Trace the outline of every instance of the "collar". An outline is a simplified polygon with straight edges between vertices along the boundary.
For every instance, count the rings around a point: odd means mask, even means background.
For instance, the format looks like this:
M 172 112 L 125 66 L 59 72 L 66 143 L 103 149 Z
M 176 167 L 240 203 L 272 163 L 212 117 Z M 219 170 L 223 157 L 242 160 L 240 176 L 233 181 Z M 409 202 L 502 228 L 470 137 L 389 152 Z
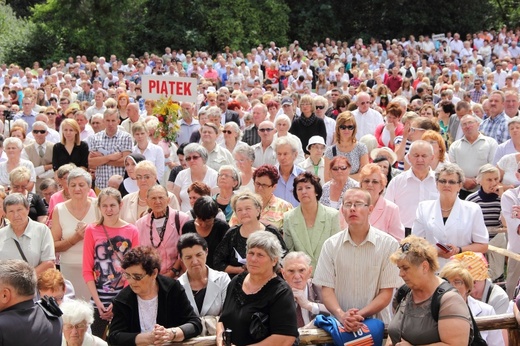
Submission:
M 500 201 L 500 197 L 495 193 L 487 193 L 483 191 L 482 187 L 478 190 L 478 194 L 482 201 L 487 202 L 496 201 Z
M 35 305 L 34 301 L 31 297 L 31 299 L 17 303 L 18 304 L 13 305 L 6 309 L 2 311 L 2 313 L 10 311 L 19 310 L 26 310 L 34 307 Z
M 348 228 L 344 232 L 343 243 L 347 242 L 347 241 L 353 245 L 354 246 L 362 246 L 367 242 L 369 242 L 375 245 L 377 241 L 377 238 L 373 227 L 371 225 L 368 232 L 368 233 L 366 237 L 359 245 L 355 244 L 350 235 Z

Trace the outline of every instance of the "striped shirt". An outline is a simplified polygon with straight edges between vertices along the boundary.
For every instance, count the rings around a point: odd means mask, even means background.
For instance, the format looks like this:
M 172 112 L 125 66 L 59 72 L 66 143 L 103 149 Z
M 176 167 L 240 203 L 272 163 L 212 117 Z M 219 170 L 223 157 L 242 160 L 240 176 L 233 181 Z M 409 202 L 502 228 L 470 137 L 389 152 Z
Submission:
M 500 217 L 501 213 L 501 202 L 500 198 L 497 194 L 493 193 L 490 194 L 486 193 L 481 188 L 473 193 L 472 193 L 466 197 L 466 200 L 478 204 L 481 208 L 484 218 L 484 222 L 489 231 L 493 231 L 490 228 L 502 226 L 501 225 Z M 490 233 L 490 238 L 494 237 L 497 234 Z
M 380 289 L 400 287 L 403 283 L 399 275 L 399 271 L 396 265 L 392 264 L 389 260 L 390 255 L 398 249 L 398 242 L 391 236 L 371 226 L 366 238 L 361 244 L 356 245 L 351 238 L 348 230 L 335 234 L 324 242 L 318 262 L 313 282 L 314 284 L 334 288 L 337 300 L 342 310 L 346 311 L 351 308 L 361 309 L 367 306 L 378 294 Z M 386 323 L 390 323 L 391 315 L 390 308 L 388 305 L 374 317 L 381 319 Z

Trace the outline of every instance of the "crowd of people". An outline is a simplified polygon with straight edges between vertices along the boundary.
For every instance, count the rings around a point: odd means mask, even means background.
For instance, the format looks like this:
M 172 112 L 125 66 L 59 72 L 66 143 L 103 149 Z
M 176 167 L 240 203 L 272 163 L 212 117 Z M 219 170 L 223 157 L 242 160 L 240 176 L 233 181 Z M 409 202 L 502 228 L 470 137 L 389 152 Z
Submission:
M 506 332 L 476 332 L 471 317 L 515 312 L 520 322 L 518 291 L 520 263 L 494 251 L 497 247 L 520 254 L 520 60 L 519 33 L 505 28 L 466 35 L 463 41 L 457 32 L 433 41 L 428 35 L 383 41 L 359 39 L 350 43 L 327 39 L 304 50 L 297 41 L 281 49 L 273 42 L 244 52 L 225 49 L 217 54 L 166 49 L 164 54 L 132 55 L 126 59 L 78 56 L 44 66 L 20 67 L 15 64 L 0 66 L 0 203 L 0 343 L 8 344 L 13 337 L 38 338 L 50 345 L 135 345 L 177 342 L 200 335 L 216 335 L 217 345 L 296 345 L 299 328 L 312 328 L 317 314 L 335 318 L 347 338 L 357 338 L 357 330 L 367 331 L 368 320 L 375 318 L 388 325 L 388 345 L 443 343 L 462 345 L 481 337 L 490 345 L 507 345 Z M 141 77 L 149 74 L 197 78 L 197 103 L 181 102 L 175 143 L 162 138 L 154 100 L 142 98 Z M 2 333 L 26 309 L 25 321 L 40 326 L 29 333 Z

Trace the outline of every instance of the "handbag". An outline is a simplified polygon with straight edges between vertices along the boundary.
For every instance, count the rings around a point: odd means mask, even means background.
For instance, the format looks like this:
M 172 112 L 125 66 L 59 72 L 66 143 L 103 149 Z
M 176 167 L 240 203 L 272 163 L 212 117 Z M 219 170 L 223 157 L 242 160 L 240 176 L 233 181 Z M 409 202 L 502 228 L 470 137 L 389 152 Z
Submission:
M 251 320 L 249 328 L 249 332 L 252 338 L 256 341 L 260 341 L 266 338 L 270 335 L 269 324 L 269 317 L 267 314 L 260 312 L 256 312 L 251 316 Z

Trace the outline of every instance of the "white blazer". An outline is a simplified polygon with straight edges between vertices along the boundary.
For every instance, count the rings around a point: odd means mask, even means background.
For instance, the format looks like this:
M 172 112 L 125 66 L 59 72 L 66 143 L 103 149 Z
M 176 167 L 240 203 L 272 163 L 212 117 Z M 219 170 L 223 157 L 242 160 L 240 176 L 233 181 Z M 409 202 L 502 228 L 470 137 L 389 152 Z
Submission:
M 206 292 L 200 314 L 199 312 L 190 285 L 187 274 L 187 272 L 179 277 L 179 281 L 184 288 L 189 301 L 198 317 L 207 316 L 220 316 L 226 296 L 227 291 L 227 287 L 230 281 L 229 275 L 224 272 L 214 270 L 206 266 L 208 270 L 208 280 Z
M 473 243 L 482 243 L 487 244 L 489 241 L 489 237 L 480 206 L 475 203 L 461 200 L 457 198 L 445 225 L 443 221 L 440 203 L 439 199 L 420 202 L 417 209 L 415 218 L 412 229 L 412 234 L 425 238 L 433 245 L 437 243 L 446 244 L 452 244 L 459 247 L 466 246 Z M 439 263 L 441 268 L 447 263 L 448 259 L 439 258 Z
M 470 309 L 474 317 L 485 316 L 491 316 L 496 315 L 494 308 L 490 305 L 483 302 L 475 299 L 469 296 L 467 302 Z M 491 330 L 489 331 L 480 331 L 482 338 L 487 342 L 488 346 L 505 346 L 503 336 L 501 330 Z

